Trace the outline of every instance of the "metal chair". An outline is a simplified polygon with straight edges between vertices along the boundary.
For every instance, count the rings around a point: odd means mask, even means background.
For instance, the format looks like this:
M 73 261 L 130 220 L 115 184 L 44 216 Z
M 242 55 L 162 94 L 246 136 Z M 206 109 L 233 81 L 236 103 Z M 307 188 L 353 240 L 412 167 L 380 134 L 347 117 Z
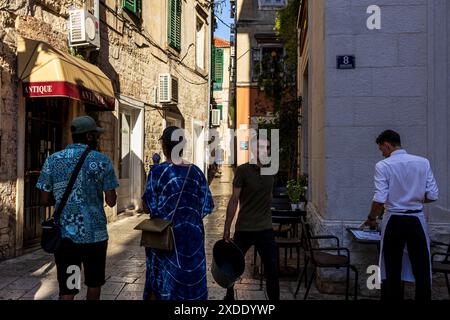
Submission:
M 448 291 L 449 297 L 450 299 L 450 283 L 449 279 L 450 269 L 450 242 L 449 244 L 441 243 L 443 242 L 432 241 L 430 246 L 437 247 L 442 247 L 447 248 L 446 252 L 436 252 L 432 254 L 432 273 L 440 273 L 444 274 Z M 435 257 L 442 257 L 445 259 L 440 260 L 436 260 Z
M 271 207 L 274 210 L 291 210 L 290 199 L 286 196 L 280 196 L 285 188 L 277 188 L 280 190 L 278 193 L 274 193 L 274 197 L 272 198 Z M 281 236 L 288 237 L 290 232 L 292 232 L 292 225 L 274 225 L 273 229 L 275 236 Z M 253 274 L 256 275 L 258 271 L 257 260 L 257 252 L 255 247 L 254 251 L 253 262 L 254 270 Z
M 287 267 L 288 257 L 288 249 L 290 249 L 292 255 L 292 249 L 295 249 L 297 254 L 297 273 L 300 269 L 300 250 L 302 246 L 302 241 L 301 236 L 298 235 L 297 224 L 285 224 L 285 218 L 285 217 L 273 215 L 272 218 L 273 223 L 279 224 L 279 228 L 280 232 L 276 233 L 275 241 L 277 245 L 278 250 L 284 248 L 285 250 L 285 267 Z M 282 236 L 285 234 L 281 230 L 285 225 L 289 228 L 287 231 L 288 235 Z M 278 259 L 278 269 L 280 269 L 280 259 Z
M 316 275 L 317 268 L 346 268 L 346 287 L 345 298 L 347 301 L 349 297 L 350 277 L 350 270 L 354 271 L 355 277 L 354 296 L 354 300 L 357 300 L 358 276 L 358 272 L 355 266 L 350 264 L 350 253 L 348 249 L 340 246 L 339 238 L 331 235 L 312 235 L 310 226 L 305 220 L 302 224 L 303 229 L 302 236 L 305 238 L 303 242 L 305 255 L 304 268 L 301 275 L 299 277 L 298 284 L 294 296 L 296 298 L 301 285 L 303 277 L 305 277 L 306 293 L 305 291 L 304 300 L 306 300 Z M 336 246 L 332 247 L 315 247 L 311 244 L 313 240 L 336 240 Z M 307 269 L 310 262 L 314 268 L 311 278 L 307 282 Z M 338 254 L 331 254 L 330 251 Z

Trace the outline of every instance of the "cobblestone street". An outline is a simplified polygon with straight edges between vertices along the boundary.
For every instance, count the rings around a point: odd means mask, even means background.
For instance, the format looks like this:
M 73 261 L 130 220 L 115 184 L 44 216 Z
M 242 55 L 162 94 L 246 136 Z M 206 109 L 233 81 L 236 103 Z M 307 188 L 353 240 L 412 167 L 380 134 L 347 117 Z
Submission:
M 143 248 L 139 246 L 140 232 L 132 229 L 146 216 L 138 214 L 123 217 L 123 218 L 109 225 L 109 233 L 110 237 L 106 270 L 107 281 L 102 290 L 102 299 L 141 299 L 145 280 L 145 257 Z M 4 261 L 0 263 L 0 299 L 25 300 L 58 299 L 58 287 L 56 275 L 56 268 L 52 255 L 47 254 L 40 249 L 17 258 Z M 215 212 L 205 219 L 206 245 L 208 272 L 209 299 L 218 300 L 223 298 L 225 290 L 217 285 L 212 278 L 210 271 L 212 247 L 217 240 L 221 238 L 222 234 L 227 202 L 231 191 L 231 171 L 225 171 L 222 178 L 216 178 L 211 185 L 216 207 Z M 242 278 L 236 286 L 236 298 L 242 300 L 265 300 L 266 296 L 258 278 L 253 277 L 253 270 L 252 261 L 253 253 L 252 248 L 247 255 L 247 268 Z M 281 279 L 281 296 L 283 300 L 293 299 L 293 291 L 296 285 L 295 279 Z M 81 294 L 77 295 L 77 299 L 85 299 L 86 287 L 82 285 Z M 311 299 L 318 298 L 317 294 L 314 289 L 310 294 Z M 327 295 L 327 299 L 335 298 Z
M 113 300 L 141 300 L 145 279 L 145 257 L 143 248 L 139 246 L 140 232 L 132 229 L 146 216 L 139 214 L 130 214 L 109 225 L 109 233 L 110 237 L 106 270 L 107 281 L 102 290 L 102 299 Z M 17 258 L 4 261 L 0 263 L 0 300 L 25 300 L 58 299 L 58 285 L 56 277 L 56 268 L 52 256 L 45 253 L 40 249 Z M 231 192 L 232 171 L 224 170 L 223 176 L 214 180 L 211 187 L 216 207 L 215 211 L 205 219 L 206 245 L 208 272 L 209 300 L 222 300 L 226 291 L 215 283 L 210 272 L 213 245 L 222 235 L 227 203 Z M 265 289 L 261 285 L 259 277 L 254 276 L 253 259 L 253 249 L 250 249 L 246 257 L 246 270 L 241 279 L 235 286 L 237 300 L 266 300 Z M 280 277 L 281 300 L 292 300 L 297 283 L 295 277 Z M 320 294 L 314 286 L 307 299 L 343 300 L 343 295 Z M 434 288 L 433 299 L 447 299 L 447 294 L 442 278 Z M 84 299 L 86 292 L 86 287 L 82 285 L 81 294 L 77 295 L 76 299 Z M 304 287 L 303 285 L 296 299 L 303 299 Z M 288 261 L 295 266 L 295 254 L 293 259 Z

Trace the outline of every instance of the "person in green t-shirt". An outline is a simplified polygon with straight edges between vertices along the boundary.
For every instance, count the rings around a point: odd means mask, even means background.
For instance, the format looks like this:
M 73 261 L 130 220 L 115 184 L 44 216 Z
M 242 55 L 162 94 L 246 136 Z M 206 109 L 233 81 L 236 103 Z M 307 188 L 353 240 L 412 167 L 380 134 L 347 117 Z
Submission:
M 264 175 L 260 173 L 263 166 L 259 159 L 260 152 L 257 152 L 258 155 L 256 164 L 246 163 L 237 168 L 233 182 L 233 192 L 228 204 L 223 239 L 228 242 L 233 240 L 236 245 L 241 249 L 244 255 L 254 245 L 262 259 L 267 280 L 267 293 L 270 300 L 279 300 L 280 295 L 279 290 L 278 267 L 278 253 L 272 226 L 271 204 L 274 179 L 274 175 Z M 270 142 L 266 139 L 260 137 L 257 142 L 258 150 L 270 154 Z M 236 223 L 234 236 L 232 240 L 230 234 L 231 225 L 237 210 L 239 203 L 239 211 Z M 224 300 L 234 300 L 234 287 L 227 289 L 227 294 Z

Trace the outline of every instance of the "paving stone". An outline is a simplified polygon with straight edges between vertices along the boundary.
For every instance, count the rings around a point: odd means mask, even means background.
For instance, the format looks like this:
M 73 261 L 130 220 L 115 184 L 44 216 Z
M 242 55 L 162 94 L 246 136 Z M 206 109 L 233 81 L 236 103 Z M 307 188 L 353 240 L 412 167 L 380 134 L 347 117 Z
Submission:
M 33 288 L 39 284 L 41 284 L 41 279 L 37 277 L 23 277 L 11 283 L 7 286 L 8 289 L 15 290 L 29 290 Z
M 115 282 L 107 281 L 103 287 L 102 288 L 102 293 L 110 295 L 118 295 L 124 287 L 125 285 L 125 283 Z
M 139 292 L 143 293 L 144 289 L 144 284 L 126 284 L 122 291 L 123 292 L 127 291 L 130 292 Z
M 6 287 L 11 283 L 15 281 L 20 278 L 17 276 L 0 276 L 0 290 Z
M 143 298 L 143 294 L 142 292 L 130 291 L 122 291 L 116 299 L 117 300 L 142 300 Z
M 223 300 L 226 294 L 226 289 L 219 287 L 212 287 L 214 288 L 209 287 L 208 290 L 208 300 Z
M 237 290 L 252 291 L 259 291 L 261 290 L 261 286 L 258 284 L 245 284 L 239 283 L 235 285 L 235 287 Z
M 266 295 L 264 291 L 256 291 L 240 290 L 236 290 L 236 293 L 235 298 L 238 300 L 267 300 Z
M 100 301 L 101 300 L 116 300 L 117 296 L 118 295 L 102 294 L 101 295 Z
M 27 290 L 16 290 L 6 289 L 7 288 L 0 290 L 0 300 L 17 300 L 19 299 L 26 294 Z
M 107 279 L 108 283 L 109 282 L 130 283 L 135 283 L 137 279 L 140 279 L 137 277 L 126 277 L 112 276 Z
M 141 267 L 144 265 L 145 261 L 141 260 L 132 259 L 128 260 L 120 260 L 113 263 L 115 266 L 126 267 L 130 267 L 134 268 L 137 267 Z
M 57 282 L 48 282 L 44 284 L 46 285 L 39 285 L 26 293 L 22 298 L 24 299 L 31 300 L 53 300 L 53 298 L 59 294 L 59 287 Z
M 145 276 L 137 278 L 135 282 L 133 283 L 140 284 L 145 284 L 146 280 Z
M 39 277 L 47 275 L 48 273 L 52 273 L 53 271 L 56 275 L 56 264 L 52 261 L 50 262 L 48 262 L 44 263 L 41 267 L 34 271 L 29 274 L 34 277 Z

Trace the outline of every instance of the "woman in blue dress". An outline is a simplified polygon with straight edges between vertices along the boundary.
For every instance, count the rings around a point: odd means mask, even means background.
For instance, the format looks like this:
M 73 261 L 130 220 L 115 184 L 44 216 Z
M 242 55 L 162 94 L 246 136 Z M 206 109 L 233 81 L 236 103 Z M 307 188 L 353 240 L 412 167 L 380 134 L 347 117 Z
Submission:
M 145 210 L 153 217 L 171 220 L 173 214 L 174 246 L 174 251 L 163 251 L 150 248 L 146 248 L 146 280 L 144 292 L 144 300 L 208 300 L 205 249 L 203 218 L 213 211 L 214 205 L 207 181 L 201 170 L 193 164 L 177 164 L 172 161 L 172 151 L 179 142 L 171 140 L 172 134 L 180 128 L 174 127 L 167 127 L 161 136 L 163 151 L 167 161 L 152 167 L 148 179 L 143 199 Z M 178 208 L 176 206 L 179 198 Z

